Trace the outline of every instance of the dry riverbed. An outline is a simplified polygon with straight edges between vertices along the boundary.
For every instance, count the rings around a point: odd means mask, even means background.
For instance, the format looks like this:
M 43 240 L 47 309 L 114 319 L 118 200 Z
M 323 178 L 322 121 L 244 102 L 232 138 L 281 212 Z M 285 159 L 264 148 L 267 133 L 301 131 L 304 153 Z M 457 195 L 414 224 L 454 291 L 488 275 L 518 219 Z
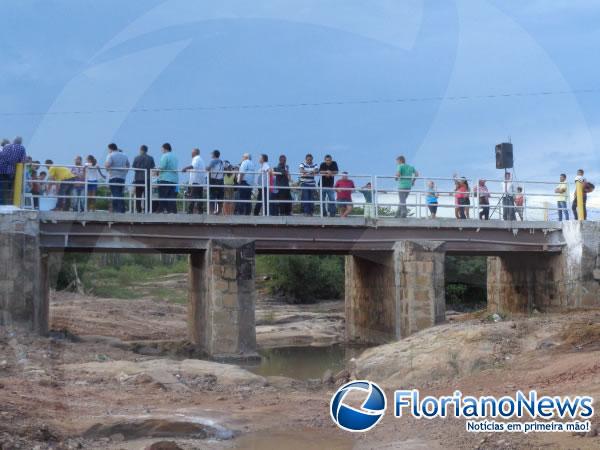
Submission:
M 463 420 L 396 420 L 389 413 L 372 432 L 355 437 L 336 429 L 329 418 L 328 403 L 332 392 L 350 375 L 342 370 L 323 380 L 258 375 L 240 367 L 197 359 L 186 339 L 185 306 L 151 297 L 134 300 L 102 299 L 67 293 L 53 293 L 51 310 L 53 335 L 42 339 L 14 328 L 0 328 L 0 448 L 113 449 L 175 448 L 190 449 L 254 448 L 259 449 L 482 448 L 599 448 L 600 438 L 546 433 L 522 435 L 466 434 Z M 417 387 L 426 393 L 449 394 L 456 389 L 475 395 L 511 394 L 516 389 L 534 389 L 550 395 L 587 394 L 600 398 L 600 312 L 575 312 L 571 314 L 548 314 L 489 323 L 482 315 L 458 316 L 452 322 L 420 333 L 406 340 L 367 350 L 348 364 L 353 376 L 371 379 L 389 389 Z M 260 346 L 324 346 L 340 341 L 343 335 L 343 303 L 331 302 L 306 306 L 284 305 L 262 297 L 257 307 L 258 337 Z M 170 441 L 172 445 L 156 446 L 159 441 Z

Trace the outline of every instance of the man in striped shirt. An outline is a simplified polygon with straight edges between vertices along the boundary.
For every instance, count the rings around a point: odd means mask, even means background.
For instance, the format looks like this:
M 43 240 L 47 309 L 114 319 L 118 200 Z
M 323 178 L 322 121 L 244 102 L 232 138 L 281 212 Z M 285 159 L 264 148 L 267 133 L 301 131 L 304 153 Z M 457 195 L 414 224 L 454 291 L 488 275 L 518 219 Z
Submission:
M 313 154 L 307 154 L 304 161 L 299 166 L 301 176 L 300 177 L 301 197 L 303 214 L 306 216 L 312 216 L 314 211 L 314 200 L 316 188 L 315 176 L 319 171 L 319 166 L 313 162 Z
M 25 148 L 22 144 L 22 137 L 16 137 L 12 144 L 4 145 L 0 151 L 0 204 L 12 204 L 13 188 L 17 163 L 24 163 L 26 158 L 26 152 Z

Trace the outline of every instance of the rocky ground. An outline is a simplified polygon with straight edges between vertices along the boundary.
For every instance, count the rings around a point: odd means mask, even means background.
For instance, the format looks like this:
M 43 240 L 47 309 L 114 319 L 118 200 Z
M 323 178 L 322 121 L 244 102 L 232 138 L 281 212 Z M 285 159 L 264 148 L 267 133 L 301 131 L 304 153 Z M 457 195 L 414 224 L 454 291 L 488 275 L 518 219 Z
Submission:
M 466 434 L 463 420 L 432 420 L 396 419 L 389 413 L 373 431 L 356 437 L 335 428 L 329 418 L 328 403 L 332 392 L 351 375 L 343 371 L 325 379 L 299 380 L 288 378 L 259 376 L 235 366 L 194 359 L 194 349 L 185 344 L 185 306 L 154 298 L 131 300 L 102 299 L 59 292 L 52 297 L 52 337 L 40 338 L 11 327 L 0 329 L 0 448 L 113 449 L 175 448 L 190 449 L 254 448 L 259 449 L 480 448 L 599 448 L 600 438 L 549 433 L 529 434 Z M 489 321 L 482 315 L 452 315 L 452 321 L 396 343 L 369 349 L 349 364 L 352 376 L 369 379 L 391 389 L 419 387 L 424 393 L 451 394 L 456 388 L 473 395 L 511 394 L 517 389 L 534 389 L 550 395 L 587 394 L 600 398 L 600 311 L 565 314 L 539 314 L 532 317 Z M 292 307 L 270 300 L 260 300 L 257 314 L 259 342 L 264 346 L 283 345 L 326 345 L 340 340 L 343 333 L 341 302 L 328 302 L 315 306 Z

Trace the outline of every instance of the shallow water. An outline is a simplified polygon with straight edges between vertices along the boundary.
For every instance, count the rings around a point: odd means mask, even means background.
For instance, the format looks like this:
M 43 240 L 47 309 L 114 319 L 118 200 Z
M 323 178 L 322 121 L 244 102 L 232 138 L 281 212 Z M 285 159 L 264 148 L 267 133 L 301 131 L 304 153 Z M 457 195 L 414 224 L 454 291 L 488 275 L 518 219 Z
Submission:
M 335 345 L 327 347 L 290 347 L 258 350 L 262 358 L 261 363 L 244 365 L 243 367 L 254 373 L 263 376 L 283 376 L 301 380 L 321 378 L 326 370 L 330 369 L 334 374 L 346 367 L 347 362 L 361 353 L 366 347 Z
M 354 442 L 350 436 L 336 435 L 333 433 L 320 432 L 312 429 L 304 431 L 303 430 L 282 432 L 266 431 L 248 434 L 241 436 L 233 441 L 233 448 L 253 450 L 306 450 L 310 449 L 347 450 L 354 448 Z

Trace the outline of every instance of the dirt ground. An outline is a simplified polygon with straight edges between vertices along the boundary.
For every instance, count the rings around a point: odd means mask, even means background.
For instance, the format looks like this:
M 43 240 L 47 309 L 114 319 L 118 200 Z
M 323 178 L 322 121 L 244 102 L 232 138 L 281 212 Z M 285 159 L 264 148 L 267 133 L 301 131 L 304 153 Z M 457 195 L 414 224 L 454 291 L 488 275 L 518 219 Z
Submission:
M 422 332 L 402 342 L 370 349 L 351 363 L 352 374 L 342 372 L 324 380 L 296 380 L 280 377 L 260 377 L 234 366 L 194 360 L 193 349 L 186 348 L 185 306 L 153 298 L 134 300 L 101 299 L 60 292 L 52 295 L 51 314 L 53 334 L 48 338 L 40 338 L 11 327 L 0 329 L 0 449 L 137 449 L 152 448 L 213 449 L 234 448 L 277 449 L 416 448 L 600 448 L 600 438 L 561 433 L 502 434 L 465 432 L 463 420 L 435 420 L 396 419 L 389 413 L 373 431 L 356 436 L 337 429 L 329 418 L 328 404 L 333 391 L 350 376 L 368 377 L 388 388 L 419 388 L 425 393 L 450 395 L 456 389 L 475 395 L 513 394 L 516 389 L 535 389 L 548 395 L 587 394 L 600 399 L 600 311 L 583 311 L 566 314 L 547 314 L 489 322 L 476 315 L 452 316 L 453 322 Z M 323 305 L 295 307 L 261 299 L 257 313 L 259 342 L 267 346 L 275 344 L 279 334 L 284 345 L 324 345 L 341 340 L 343 333 L 341 302 L 327 302 Z

